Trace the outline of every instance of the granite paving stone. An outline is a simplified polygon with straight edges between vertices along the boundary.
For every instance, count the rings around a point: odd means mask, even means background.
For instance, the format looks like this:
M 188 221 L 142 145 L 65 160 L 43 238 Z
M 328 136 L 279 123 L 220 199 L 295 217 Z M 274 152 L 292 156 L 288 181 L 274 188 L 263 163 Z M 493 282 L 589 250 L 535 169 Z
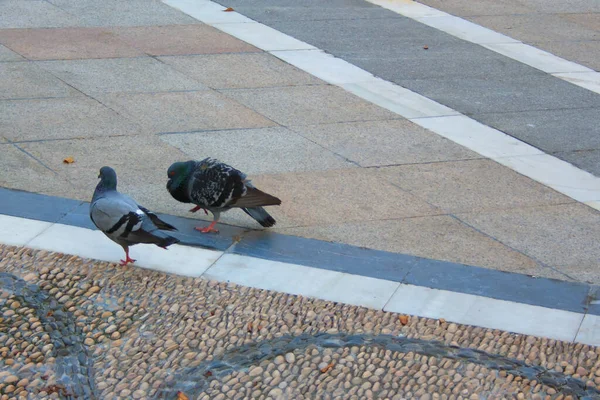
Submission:
M 595 13 L 600 12 L 600 5 L 596 2 L 584 0 L 569 0 L 565 1 L 557 0 L 526 0 L 526 3 L 532 8 L 541 13 L 588 13 L 590 12 Z
M 296 86 L 314 84 L 323 84 L 324 82 L 315 77 L 268 54 L 262 53 L 246 53 L 242 54 L 229 54 L 161 57 L 160 60 L 172 66 L 181 72 L 197 80 L 203 84 L 214 89 L 231 88 L 250 88 L 284 86 Z
M 166 183 L 167 177 L 166 170 L 171 163 L 185 156 L 181 151 L 167 144 L 154 135 L 145 135 L 141 136 L 127 136 L 101 137 L 55 141 L 40 141 L 20 144 L 19 146 L 51 168 L 60 175 L 72 181 L 80 181 L 86 179 L 84 175 L 89 175 L 88 170 L 94 171 L 88 179 L 89 187 L 93 190 L 97 183 L 98 170 L 105 165 L 109 165 L 116 169 L 117 175 L 126 170 L 140 169 L 153 167 L 157 172 L 156 177 L 160 177 L 160 188 L 166 191 L 163 187 Z M 68 156 L 73 157 L 76 162 L 69 164 L 63 163 L 63 159 Z
M 204 91 L 167 93 L 139 93 L 135 94 L 119 93 L 100 95 L 96 96 L 102 103 L 114 109 L 118 109 L 120 114 L 141 125 L 145 132 L 159 133 L 164 132 L 186 132 L 202 130 L 249 128 L 267 127 L 277 125 L 263 116 L 219 93 L 212 90 L 202 90 Z
M 313 86 L 284 87 L 274 88 L 223 90 L 222 93 L 276 122 L 285 126 L 354 121 L 390 119 L 399 118 L 396 114 L 383 109 L 346 92 L 342 89 L 333 86 L 317 85 Z
M 87 27 L 104 26 L 108 27 L 117 26 L 133 26 L 156 25 L 185 24 L 194 24 L 199 22 L 197 20 L 165 4 L 158 0 L 130 0 L 126 1 L 116 0 L 106 0 L 99 2 L 92 0 L 48 0 L 54 5 L 68 13 L 77 16 L 77 26 Z
M 139 126 L 93 99 L 86 97 L 73 97 L 69 98 L 38 99 L 24 100 L 10 100 L 0 101 L 0 123 L 3 135 L 13 141 L 25 141 L 49 139 L 58 139 L 141 134 L 142 130 Z
M 463 79 L 459 80 L 439 79 L 399 80 L 397 83 L 424 96 L 478 119 L 477 114 L 482 113 L 513 112 L 575 108 L 600 108 L 600 95 L 562 80 L 540 72 L 535 75 L 521 76 L 493 77 L 489 79 Z
M 553 205 L 530 208 L 519 208 L 504 210 L 494 210 L 485 212 L 458 214 L 457 217 L 475 228 L 495 238 L 502 243 L 521 251 L 548 265 L 557 266 L 570 266 L 561 271 L 573 277 L 580 277 L 582 273 L 592 282 L 596 284 L 600 283 L 600 274 L 597 269 L 590 270 L 589 265 L 596 265 L 600 259 L 600 248 L 597 241 L 600 236 L 600 212 L 578 203 Z
M 87 94 L 94 94 L 112 92 L 151 92 L 194 90 L 204 89 L 203 85 L 159 61 L 149 57 L 138 57 L 136 58 L 102 59 L 51 61 L 40 61 L 35 64 L 41 67 L 78 89 Z
M 2 18 L 0 18 L 0 29 L 19 28 L 42 28 L 72 26 L 76 25 L 80 22 L 77 17 L 71 14 L 47 1 L 39 0 L 2 0 Z
M 81 96 L 79 92 L 51 74 L 45 71 L 38 66 L 28 62 L 5 62 L 0 64 L 0 95 L 0 99 L 36 98 L 41 97 L 58 97 Z
M 382 173 L 390 182 L 435 206 L 451 213 L 534 206 L 538 205 L 568 203 L 574 200 L 517 173 L 491 160 L 479 160 L 454 161 L 381 168 Z
M 1 44 L 0 45 L 0 62 L 17 61 L 24 61 L 25 59 L 21 56 L 5 46 Z
M 0 175 L 0 186 L 21 190 L 39 192 L 46 191 L 52 191 L 56 194 L 56 189 L 62 189 L 68 185 L 64 179 L 60 179 L 54 172 L 47 168 L 40 162 L 29 155 L 22 149 L 12 144 L 0 144 L 0 150 L 2 155 L 0 158 L 0 167 L 2 171 L 8 171 Z
M 327 225 L 345 222 L 377 220 L 386 219 L 440 214 L 441 212 L 424 201 L 400 189 L 386 181 L 385 177 L 376 171 L 359 168 L 313 172 L 261 175 L 251 177 L 255 185 L 265 191 L 274 194 L 282 200 L 281 206 L 271 208 L 275 215 L 282 215 L 294 222 L 293 226 Z
M 557 15 L 549 14 L 539 14 L 487 16 L 481 16 L 469 17 L 468 19 L 476 24 L 483 25 L 493 30 L 510 36 L 513 35 L 518 36 L 520 40 L 527 42 L 541 42 L 559 40 L 569 40 L 573 41 L 586 40 L 595 40 L 600 39 L 600 33 L 596 30 L 587 28 L 579 24 L 574 23 Z M 551 26 L 551 30 L 543 28 Z
M 113 58 L 142 56 L 143 52 L 124 42 L 109 30 L 100 28 L 59 28 L 57 29 L 13 29 L 0 31 L 0 42 L 31 60 L 83 59 L 94 58 Z
M 290 129 L 328 149 L 364 167 L 456 160 L 480 158 L 480 155 L 405 120 L 383 120 L 379 121 L 355 122 L 298 126 L 292 126 Z
M 531 111 L 504 113 L 478 114 L 478 120 L 489 126 L 499 129 L 503 129 L 511 135 L 547 152 L 565 152 L 579 150 L 600 149 L 600 124 L 590 124 L 589 121 L 596 119 L 600 114 L 600 108 L 579 108 L 577 109 L 564 109 Z
M 368 221 L 333 225 L 278 229 L 279 233 L 304 236 L 326 241 L 341 242 L 363 247 L 471 265 L 531 275 L 565 279 L 565 276 L 542 266 L 536 261 L 485 235 L 447 215 L 440 215 L 377 221 Z
M 351 168 L 357 166 L 342 157 L 283 127 L 248 129 L 161 135 L 162 140 L 179 149 L 189 157 L 198 160 L 208 157 L 216 158 L 235 167 L 248 174 L 261 174 L 334 169 Z
M 116 28 L 112 30 L 120 39 L 151 55 L 180 55 L 249 52 L 259 52 L 260 50 L 244 42 L 207 25 L 201 24 L 189 25 L 146 26 L 138 27 Z

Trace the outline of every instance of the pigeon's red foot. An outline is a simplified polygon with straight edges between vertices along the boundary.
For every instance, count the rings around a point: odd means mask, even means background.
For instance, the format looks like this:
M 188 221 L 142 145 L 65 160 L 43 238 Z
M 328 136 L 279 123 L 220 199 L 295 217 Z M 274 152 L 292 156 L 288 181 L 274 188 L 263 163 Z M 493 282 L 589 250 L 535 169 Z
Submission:
M 197 206 L 193 208 L 188 211 L 194 213 L 201 209 L 205 212 L 206 215 L 208 215 L 208 211 L 200 206 Z
M 120 264 L 121 266 L 125 266 L 129 264 L 129 263 L 133 263 L 137 260 L 131 258 L 128 256 L 127 255 L 126 260 L 120 260 Z
M 133 263 L 137 260 L 130 258 L 127 248 L 127 250 L 125 250 L 126 255 L 126 259 L 124 260 L 120 260 L 120 264 L 121 266 L 125 266 L 129 264 L 129 263 Z
M 217 233 L 219 232 L 214 226 L 216 225 L 216 221 L 214 221 L 207 227 L 202 228 L 200 227 L 195 227 L 194 229 L 200 232 L 205 233 L 213 232 Z

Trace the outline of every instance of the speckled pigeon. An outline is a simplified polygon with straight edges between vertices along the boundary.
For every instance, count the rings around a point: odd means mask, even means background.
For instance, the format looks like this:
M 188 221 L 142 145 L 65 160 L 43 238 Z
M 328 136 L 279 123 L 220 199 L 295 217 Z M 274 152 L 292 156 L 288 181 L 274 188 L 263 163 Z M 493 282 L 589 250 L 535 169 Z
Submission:
M 169 246 L 180 241 L 164 233 L 159 229 L 171 231 L 178 229 L 160 219 L 157 215 L 142 207 L 129 197 L 117 191 L 117 174 L 112 168 L 105 166 L 100 169 L 99 177 L 100 181 L 95 190 L 90 207 L 90 217 L 94 224 L 109 238 L 124 248 L 126 259 L 120 261 L 123 266 L 136 261 L 129 257 L 129 246 L 141 243 L 155 244 L 165 249 Z
M 203 232 L 218 232 L 215 226 L 219 219 L 221 213 L 233 208 L 240 208 L 264 227 L 271 227 L 277 222 L 262 206 L 281 205 L 281 200 L 254 187 L 251 182 L 244 173 L 226 164 L 210 157 L 200 161 L 175 162 L 168 168 L 168 176 L 167 189 L 174 198 L 180 202 L 197 204 L 189 212 L 195 212 L 202 209 L 211 211 L 214 217 L 212 223 L 207 227 L 194 229 Z

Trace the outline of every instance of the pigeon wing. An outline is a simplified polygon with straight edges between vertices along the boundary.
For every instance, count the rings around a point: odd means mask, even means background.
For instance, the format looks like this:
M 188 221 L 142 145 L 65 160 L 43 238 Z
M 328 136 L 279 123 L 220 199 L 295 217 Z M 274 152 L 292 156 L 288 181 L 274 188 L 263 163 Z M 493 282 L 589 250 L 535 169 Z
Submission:
M 244 195 L 246 191 L 246 187 L 244 183 L 246 175 L 240 171 L 215 159 L 206 159 L 199 162 L 198 163 L 190 181 L 190 197 L 195 204 L 209 208 L 227 208 L 230 204 Z

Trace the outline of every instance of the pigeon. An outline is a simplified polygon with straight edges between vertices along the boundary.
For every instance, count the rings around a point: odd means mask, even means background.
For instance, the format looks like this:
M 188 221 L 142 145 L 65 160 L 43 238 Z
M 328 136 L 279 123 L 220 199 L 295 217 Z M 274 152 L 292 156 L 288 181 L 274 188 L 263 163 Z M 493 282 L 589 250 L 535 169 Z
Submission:
M 219 231 L 214 227 L 219 220 L 221 212 L 225 212 L 232 208 L 240 208 L 264 227 L 272 227 L 277 222 L 262 206 L 281 205 L 281 200 L 254 187 L 251 182 L 244 173 L 216 159 L 208 158 L 198 161 L 174 162 L 167 171 L 168 176 L 167 189 L 175 200 L 185 203 L 192 203 L 196 205 L 190 212 L 195 212 L 201 209 L 208 215 L 207 210 L 211 211 L 214 218 L 211 224 L 205 228 L 196 227 L 195 229 L 204 233 Z
M 160 231 L 165 230 L 172 231 L 177 229 L 173 226 L 159 219 L 157 215 L 136 203 L 132 198 L 117 191 L 117 176 L 115 171 L 106 165 L 100 169 L 99 177 L 100 181 L 95 190 L 90 206 L 90 217 L 95 226 L 99 229 L 110 239 L 120 245 L 124 249 L 126 256 L 125 260 L 121 260 L 121 266 L 137 261 L 129 257 L 129 246 L 141 243 L 155 244 L 165 249 L 169 246 L 179 242 L 179 240 Z

